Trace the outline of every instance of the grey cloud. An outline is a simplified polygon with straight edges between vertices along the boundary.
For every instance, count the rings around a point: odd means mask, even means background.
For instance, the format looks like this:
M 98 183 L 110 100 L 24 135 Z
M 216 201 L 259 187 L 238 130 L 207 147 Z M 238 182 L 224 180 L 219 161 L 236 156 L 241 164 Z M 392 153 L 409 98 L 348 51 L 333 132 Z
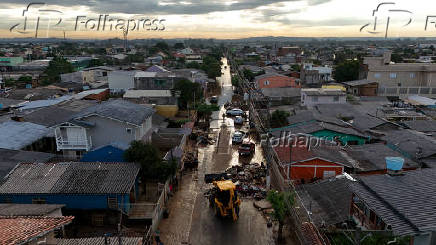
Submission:
M 180 1 L 169 0 L 164 2 L 172 4 L 168 5 L 159 5 L 163 1 L 153 0 L 95 0 L 91 1 L 79 0 L 69 1 L 47 0 L 45 1 L 40 1 L 50 5 L 57 5 L 69 7 L 80 6 L 88 6 L 93 11 L 99 13 L 113 13 L 136 14 L 152 14 L 156 15 L 171 14 L 186 14 L 190 15 L 201 14 L 205 14 L 213 12 L 220 12 L 242 10 L 252 10 L 262 6 L 268 6 L 276 4 L 282 4 L 287 2 L 306 1 L 310 5 L 315 5 L 327 2 L 332 0 L 272 0 L 268 1 L 262 0 L 240 0 L 230 5 L 226 5 L 224 1 L 220 0 L 211 1 L 199 0 L 185 0 L 193 4 L 181 4 Z M 30 2 L 25 0 L 0 0 L 0 5 L 9 4 L 16 6 L 21 5 L 24 7 Z

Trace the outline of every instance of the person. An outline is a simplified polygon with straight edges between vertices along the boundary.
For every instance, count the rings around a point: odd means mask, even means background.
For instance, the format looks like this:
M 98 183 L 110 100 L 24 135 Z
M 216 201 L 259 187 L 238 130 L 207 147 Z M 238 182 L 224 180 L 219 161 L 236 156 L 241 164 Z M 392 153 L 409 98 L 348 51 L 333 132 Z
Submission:
M 158 228 L 155 232 L 155 236 L 154 234 L 156 243 L 158 245 L 162 244 L 161 243 L 160 236 L 160 232 Z

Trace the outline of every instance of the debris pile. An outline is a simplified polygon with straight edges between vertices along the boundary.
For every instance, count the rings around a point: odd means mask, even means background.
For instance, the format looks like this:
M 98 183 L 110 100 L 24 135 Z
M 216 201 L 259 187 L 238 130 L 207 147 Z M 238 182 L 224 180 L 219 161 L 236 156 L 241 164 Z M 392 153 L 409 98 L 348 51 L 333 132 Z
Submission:
M 238 193 L 244 197 L 252 197 L 258 200 L 264 199 L 267 193 L 265 188 L 266 184 L 266 170 L 265 166 L 256 163 L 252 163 L 244 166 L 234 166 L 227 169 L 226 173 L 230 175 L 232 179 L 232 181 L 236 184 Z

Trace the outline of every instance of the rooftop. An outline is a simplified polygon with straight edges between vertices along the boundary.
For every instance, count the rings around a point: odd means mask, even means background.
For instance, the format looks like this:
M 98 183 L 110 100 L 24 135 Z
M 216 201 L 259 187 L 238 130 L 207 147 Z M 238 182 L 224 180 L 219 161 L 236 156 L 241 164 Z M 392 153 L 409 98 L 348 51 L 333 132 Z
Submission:
M 47 233 L 71 223 L 74 217 L 70 216 L 65 217 L 0 217 L 0 244 L 9 245 L 22 244 L 26 244 L 35 239 L 46 234 Z
M 105 237 L 94 237 L 90 238 L 86 238 L 64 239 L 58 239 L 57 242 L 58 245 L 105 245 Z M 122 237 L 121 240 L 123 245 L 141 245 L 142 243 L 142 238 L 140 237 Z M 107 239 L 109 245 L 112 244 L 114 245 L 118 244 L 118 237 L 108 237 Z
M 8 121 L 6 122 L 0 123 L 0 148 L 16 150 L 19 150 L 46 136 L 50 131 L 49 129 L 41 125 L 36 124 L 27 122 Z
M 94 106 L 90 107 L 79 113 L 74 116 L 75 119 L 78 119 L 94 115 L 97 115 L 102 117 L 111 118 L 118 120 L 136 125 L 140 125 L 148 118 L 152 116 L 155 112 L 153 108 L 149 106 L 145 106 L 133 103 L 128 101 L 118 99 L 116 100 L 110 100 Z
M 313 88 L 304 88 L 306 89 L 302 89 L 301 92 L 304 93 L 309 96 L 336 96 L 341 95 L 345 96 L 345 92 L 339 89 L 331 89 Z
M 434 211 L 436 208 L 436 196 L 433 194 L 436 187 L 436 169 L 421 169 L 423 170 L 408 171 L 403 175 L 398 176 L 382 175 L 361 176 L 358 181 L 353 183 L 352 188 L 355 193 L 373 210 L 381 217 L 386 224 L 391 226 L 395 235 L 409 235 L 429 231 L 434 231 L 436 226 L 436 214 Z
M 48 204 L 0 204 L 0 216 L 45 216 L 50 214 L 51 213 L 64 207 L 66 205 Z
M 20 162 L 46 162 L 53 158 L 55 155 L 48 153 L 41 152 L 25 151 L 5 149 L 0 149 L 0 181 L 5 176 Z
M 90 194 L 111 193 L 122 194 L 129 193 L 135 181 L 140 168 L 133 163 L 97 163 L 75 162 L 65 162 L 61 163 L 21 163 L 11 172 L 0 187 L 0 193 L 5 194 L 43 194 L 47 193 L 56 194 Z

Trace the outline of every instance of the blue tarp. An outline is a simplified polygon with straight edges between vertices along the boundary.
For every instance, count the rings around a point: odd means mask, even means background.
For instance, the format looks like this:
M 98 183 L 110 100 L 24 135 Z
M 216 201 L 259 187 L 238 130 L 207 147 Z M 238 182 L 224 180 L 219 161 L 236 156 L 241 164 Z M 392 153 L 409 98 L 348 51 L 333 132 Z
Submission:
M 108 145 L 87 153 L 82 157 L 81 162 L 125 162 L 124 157 L 124 150 L 118 148 L 111 145 Z

